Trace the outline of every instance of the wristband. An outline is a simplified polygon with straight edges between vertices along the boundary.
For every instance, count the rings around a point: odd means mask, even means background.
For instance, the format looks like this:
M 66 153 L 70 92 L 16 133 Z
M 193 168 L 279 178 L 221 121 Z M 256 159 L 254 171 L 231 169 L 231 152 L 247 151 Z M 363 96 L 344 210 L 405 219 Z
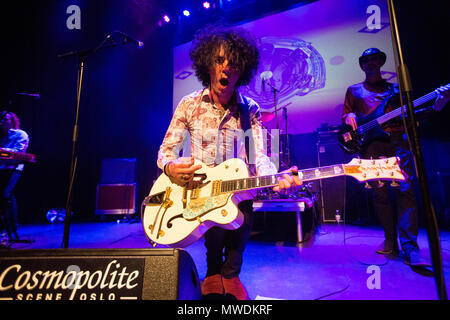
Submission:
M 168 172 L 166 171 L 166 167 L 167 169 L 170 164 L 170 162 L 165 165 L 164 166 L 163 171 L 165 175 L 166 173 L 166 176 L 169 176 Z

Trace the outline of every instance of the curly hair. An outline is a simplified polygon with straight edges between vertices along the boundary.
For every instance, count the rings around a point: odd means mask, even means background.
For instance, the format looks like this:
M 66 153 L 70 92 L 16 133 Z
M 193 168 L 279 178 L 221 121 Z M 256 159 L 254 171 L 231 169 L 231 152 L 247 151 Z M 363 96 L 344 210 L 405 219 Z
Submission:
M 258 67 L 259 59 L 259 52 L 255 41 L 248 32 L 240 28 L 236 28 L 216 26 L 207 26 L 196 33 L 192 45 L 190 56 L 197 77 L 206 88 L 210 83 L 209 69 L 214 65 L 216 55 L 222 45 L 226 56 L 230 63 L 235 66 L 240 75 L 238 80 L 236 86 L 248 85 Z
M 14 129 L 19 129 L 20 127 L 20 121 L 18 117 L 15 113 L 7 111 L 1 111 L 0 114 L 0 120 L 1 120 L 9 114 L 10 115 L 11 127 Z

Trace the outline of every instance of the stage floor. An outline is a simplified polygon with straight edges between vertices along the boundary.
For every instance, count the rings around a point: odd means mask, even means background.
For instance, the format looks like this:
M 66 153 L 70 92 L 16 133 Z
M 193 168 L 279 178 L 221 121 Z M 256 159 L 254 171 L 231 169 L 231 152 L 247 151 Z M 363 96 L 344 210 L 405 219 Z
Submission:
M 322 300 L 433 300 L 438 299 L 435 280 L 431 269 L 414 269 L 404 264 L 402 258 L 387 258 L 374 252 L 383 239 L 383 230 L 377 226 L 364 226 L 325 224 L 320 226 L 309 240 L 299 245 L 280 239 L 265 240 L 261 233 L 252 236 L 245 252 L 244 261 L 241 278 L 247 289 L 251 299 Z M 70 230 L 69 248 L 151 248 L 145 236 L 141 222 L 122 222 L 72 223 Z M 33 240 L 33 243 L 13 243 L 10 250 L 31 249 L 54 249 L 61 248 L 64 228 L 64 224 L 44 224 L 40 225 L 21 225 L 18 234 L 22 240 Z M 440 235 L 444 276 L 448 293 L 450 288 L 450 231 L 441 231 Z M 203 239 L 184 249 L 192 256 L 202 281 L 206 272 L 206 259 Z M 425 229 L 420 229 L 418 240 L 423 256 L 430 259 L 428 240 Z M 376 272 L 379 276 L 379 286 L 375 285 L 374 276 Z

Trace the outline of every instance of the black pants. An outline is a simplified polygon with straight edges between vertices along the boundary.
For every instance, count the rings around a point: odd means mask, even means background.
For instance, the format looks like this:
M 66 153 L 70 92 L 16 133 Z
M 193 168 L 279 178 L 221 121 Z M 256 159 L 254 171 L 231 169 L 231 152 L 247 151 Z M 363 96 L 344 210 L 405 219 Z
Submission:
M 228 230 L 218 227 L 213 227 L 204 234 L 207 259 L 207 277 L 212 275 L 219 274 L 226 278 L 231 278 L 239 275 L 243 261 L 243 254 L 252 229 L 253 221 L 253 200 L 247 200 L 241 202 L 238 206 L 240 211 L 244 214 L 244 220 L 243 224 L 240 228 L 233 230 Z
M 380 157 L 389 157 L 396 156 L 400 157 L 400 167 L 408 174 L 409 179 L 399 183 L 401 187 L 390 187 L 390 182 L 384 182 L 384 186 L 380 187 L 376 181 L 371 183 L 373 194 L 374 207 L 378 217 L 384 229 L 386 240 L 396 245 L 398 235 L 402 249 L 406 252 L 413 250 L 418 250 L 417 240 L 418 230 L 418 213 L 413 184 L 415 171 L 414 170 L 413 158 L 410 152 L 407 140 L 403 133 L 391 133 L 390 138 L 385 141 L 374 141 L 368 147 L 363 158 L 368 158 L 372 157 L 376 159 Z
M 0 170 L 0 218 L 3 225 L 2 227 L 6 230 L 10 241 L 13 241 L 13 235 L 18 241 L 17 228 L 18 218 L 17 207 L 17 203 L 14 194 L 15 187 L 19 178 L 21 174 L 21 171 L 13 170 Z

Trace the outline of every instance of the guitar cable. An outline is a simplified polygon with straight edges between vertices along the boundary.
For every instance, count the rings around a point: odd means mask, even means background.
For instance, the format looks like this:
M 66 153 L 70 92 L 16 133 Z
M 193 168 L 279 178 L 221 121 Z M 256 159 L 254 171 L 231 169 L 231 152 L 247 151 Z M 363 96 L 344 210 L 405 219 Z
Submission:
M 359 235 L 346 237 L 346 221 L 347 203 L 346 199 L 347 189 L 346 187 L 344 190 L 344 201 L 343 220 L 342 218 L 343 224 L 343 241 L 344 247 L 346 254 L 350 259 L 359 263 L 366 266 L 376 265 L 377 266 L 383 266 L 388 264 L 391 261 L 388 259 L 383 263 L 379 264 L 366 262 L 354 257 L 350 252 L 346 240 L 355 238 L 366 237 L 364 238 L 370 237 L 379 238 L 381 237 L 365 235 L 367 236 L 361 236 Z M 343 275 L 346 279 L 346 284 L 342 288 L 324 295 L 318 297 L 312 300 L 319 300 L 330 297 L 330 296 L 342 293 L 343 292 L 350 288 L 351 279 L 348 274 L 348 270 L 345 264 L 347 262 L 343 261 L 341 265 L 343 269 Z M 344 181 L 347 182 L 347 176 Z
M 377 236 L 363 235 L 364 236 L 358 235 L 346 237 L 346 221 L 347 205 L 346 196 L 347 192 L 347 188 L 344 188 L 344 199 L 343 226 L 343 241 L 345 250 L 347 255 L 352 259 L 360 264 L 369 266 L 372 265 L 381 266 L 385 265 L 389 263 L 389 259 L 385 259 L 387 260 L 383 263 L 379 264 L 365 262 L 360 260 L 356 258 L 351 254 L 347 244 L 346 240 L 356 238 L 381 238 Z M 347 186 L 347 176 L 345 180 Z

